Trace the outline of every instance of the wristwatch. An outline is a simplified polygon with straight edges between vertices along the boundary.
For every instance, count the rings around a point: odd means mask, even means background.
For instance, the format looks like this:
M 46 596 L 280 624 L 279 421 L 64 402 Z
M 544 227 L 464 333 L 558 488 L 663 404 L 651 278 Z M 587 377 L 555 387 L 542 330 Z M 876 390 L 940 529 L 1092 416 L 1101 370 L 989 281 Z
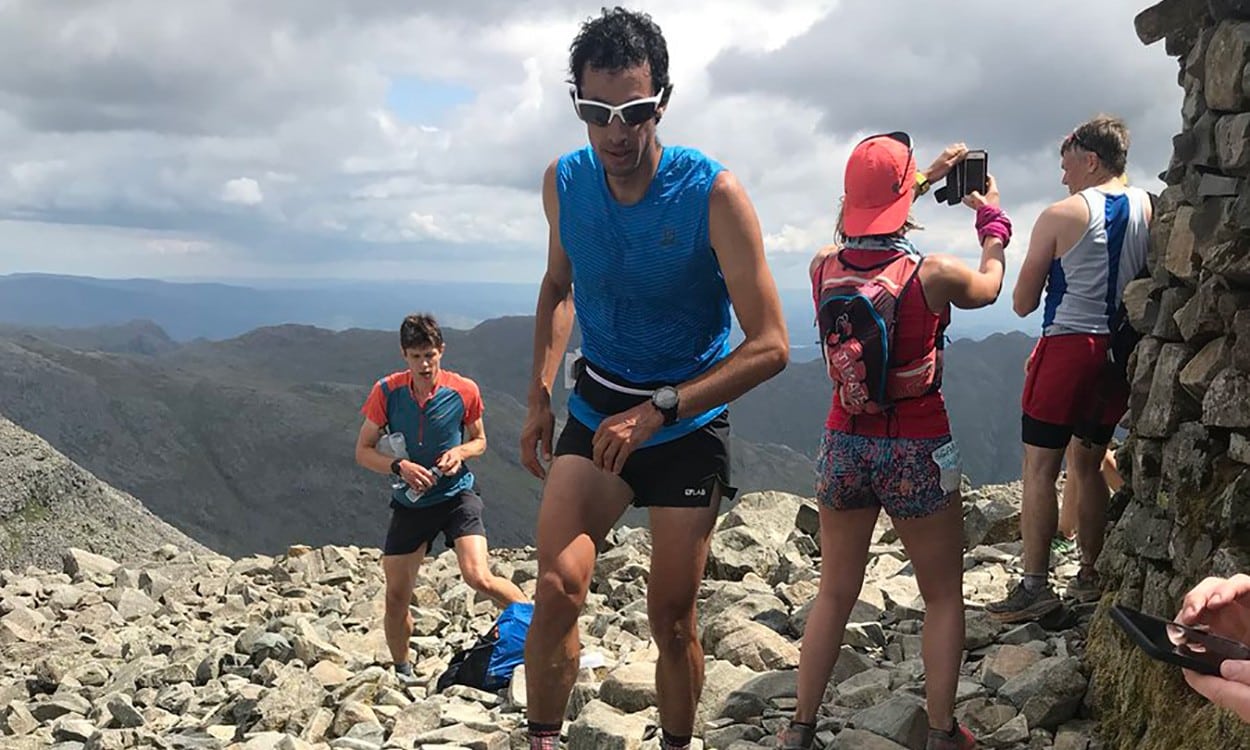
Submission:
M 663 386 L 653 391 L 650 400 L 652 404 L 664 417 L 663 425 L 668 426 L 674 424 L 677 420 L 679 397 L 677 389 L 671 386 Z
M 401 459 L 396 458 L 391 462 L 390 469 L 393 474 L 397 475 L 401 475 L 400 467 Z
M 925 195 L 931 187 L 931 184 L 925 174 L 917 171 L 915 179 L 915 193 L 917 197 Z

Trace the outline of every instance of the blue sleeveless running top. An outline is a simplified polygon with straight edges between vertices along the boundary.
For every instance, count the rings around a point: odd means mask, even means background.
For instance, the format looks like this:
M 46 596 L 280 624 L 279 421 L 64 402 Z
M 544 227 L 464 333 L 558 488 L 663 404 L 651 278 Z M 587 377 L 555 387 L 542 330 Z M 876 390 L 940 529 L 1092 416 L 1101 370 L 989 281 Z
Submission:
M 710 192 L 721 165 L 693 148 L 664 146 L 658 168 L 643 199 L 632 205 L 621 205 L 610 193 L 603 169 L 590 146 L 561 156 L 557 169 L 560 240 L 572 266 L 574 304 L 582 338 L 582 353 L 590 367 L 621 382 L 655 387 L 660 384 L 677 384 L 703 373 L 729 354 L 730 302 L 723 276 L 709 239 L 708 210 Z M 663 428 L 644 445 L 659 444 L 700 429 L 727 408 L 721 405 Z M 570 414 L 594 430 L 603 417 L 574 392 L 569 399 Z

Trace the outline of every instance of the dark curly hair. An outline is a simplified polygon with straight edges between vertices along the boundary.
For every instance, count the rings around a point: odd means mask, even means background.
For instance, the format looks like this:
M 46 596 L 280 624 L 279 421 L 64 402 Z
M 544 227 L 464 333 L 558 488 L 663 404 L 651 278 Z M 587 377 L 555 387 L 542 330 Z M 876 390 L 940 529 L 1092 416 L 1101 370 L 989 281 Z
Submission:
M 400 327 L 400 338 L 401 348 L 405 351 L 412 349 L 421 349 L 427 347 L 441 348 L 444 343 L 442 332 L 434 317 L 427 314 L 411 314 L 406 317 Z
M 610 71 L 618 71 L 648 62 L 652 79 L 653 93 L 659 93 L 669 85 L 667 45 L 659 26 L 645 13 L 626 10 L 618 6 L 611 9 L 603 8 L 600 16 L 585 21 L 570 48 L 570 66 L 571 82 L 580 90 L 583 72 L 587 64 L 596 69 Z

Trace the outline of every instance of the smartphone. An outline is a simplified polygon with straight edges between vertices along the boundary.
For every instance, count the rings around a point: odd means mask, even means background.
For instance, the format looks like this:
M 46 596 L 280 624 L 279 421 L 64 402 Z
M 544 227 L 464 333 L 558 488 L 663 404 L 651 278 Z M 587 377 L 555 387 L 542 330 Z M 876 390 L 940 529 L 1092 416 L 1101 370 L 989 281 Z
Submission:
M 933 193 L 936 201 L 954 206 L 962 203 L 963 198 L 975 191 L 984 195 L 988 190 L 988 152 L 984 150 L 970 150 L 963 159 L 951 169 L 946 178 L 945 185 Z
M 961 165 L 964 169 L 963 185 L 960 197 L 976 192 L 984 195 L 988 190 L 988 153 L 984 150 L 970 150 Z
M 1218 636 L 1198 627 L 1189 627 L 1115 604 L 1110 611 L 1110 616 L 1142 650 L 1154 659 L 1177 665 L 1207 675 L 1220 676 L 1220 665 L 1225 660 L 1250 660 L 1250 646 L 1236 641 Z

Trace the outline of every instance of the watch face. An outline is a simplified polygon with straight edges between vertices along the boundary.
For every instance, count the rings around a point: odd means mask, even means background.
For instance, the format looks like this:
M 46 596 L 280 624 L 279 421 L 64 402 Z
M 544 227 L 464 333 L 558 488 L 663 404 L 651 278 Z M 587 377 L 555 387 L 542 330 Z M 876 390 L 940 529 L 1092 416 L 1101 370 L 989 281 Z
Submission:
M 655 391 L 653 397 L 653 402 L 661 409 L 670 409 L 676 407 L 678 400 L 678 394 L 675 388 L 668 387 L 663 387 Z

